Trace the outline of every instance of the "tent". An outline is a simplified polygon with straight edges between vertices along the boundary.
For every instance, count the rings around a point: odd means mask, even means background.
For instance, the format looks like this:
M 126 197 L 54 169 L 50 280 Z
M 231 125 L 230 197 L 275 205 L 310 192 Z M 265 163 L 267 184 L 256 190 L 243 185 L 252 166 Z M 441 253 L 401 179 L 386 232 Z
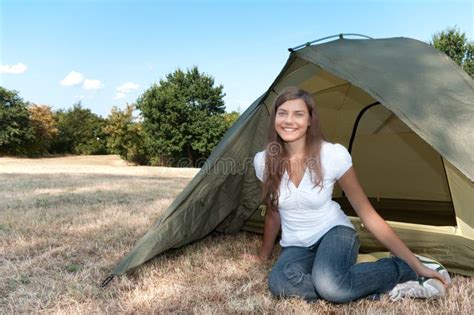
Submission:
M 265 136 L 271 107 L 278 93 L 287 86 L 297 86 L 311 92 L 316 101 L 324 134 L 329 141 L 343 144 L 349 149 L 361 183 L 374 206 L 413 251 L 439 260 L 452 271 L 466 275 L 474 275 L 474 81 L 448 57 L 425 43 L 410 38 L 364 39 L 346 39 L 342 38 L 319 44 L 309 43 L 297 49 L 292 49 L 287 62 L 273 83 L 241 116 L 225 135 L 199 172 L 124 259 L 112 271 L 111 276 L 131 272 L 146 261 L 171 248 L 177 248 L 204 237 L 212 232 L 235 233 L 242 229 L 259 232 L 263 231 L 263 219 L 260 209 L 260 184 L 255 175 L 252 163 L 255 153 L 264 149 Z M 362 243 L 362 251 L 369 252 L 383 249 L 379 243 L 369 235 L 356 217 L 351 217 Z M 335 189 L 333 198 L 338 201 L 349 215 L 355 214 L 340 189 Z

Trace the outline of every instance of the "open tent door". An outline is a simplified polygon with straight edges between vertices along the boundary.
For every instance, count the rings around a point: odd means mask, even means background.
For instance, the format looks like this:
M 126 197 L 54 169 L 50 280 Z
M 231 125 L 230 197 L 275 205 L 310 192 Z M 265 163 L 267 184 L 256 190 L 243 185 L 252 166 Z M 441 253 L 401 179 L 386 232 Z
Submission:
M 456 226 L 456 219 L 448 182 L 442 157 L 438 153 L 392 113 L 383 106 L 373 106 L 363 113 L 360 117 L 359 123 L 354 125 L 351 152 L 359 178 L 372 204 L 382 216 L 386 220 L 437 226 Z M 353 214 L 352 209 L 345 197 L 335 198 L 346 209 Z

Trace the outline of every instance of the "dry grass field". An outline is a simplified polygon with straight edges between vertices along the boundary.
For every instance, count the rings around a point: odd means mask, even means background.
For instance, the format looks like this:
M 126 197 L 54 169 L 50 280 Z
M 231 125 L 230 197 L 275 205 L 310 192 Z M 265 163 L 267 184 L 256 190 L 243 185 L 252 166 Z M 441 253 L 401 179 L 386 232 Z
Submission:
M 98 285 L 113 267 L 132 247 L 198 170 L 129 166 L 115 156 L 73 157 L 37 159 L 0 158 L 0 314 L 17 313 L 187 313 L 209 314 L 239 313 L 342 314 L 470 314 L 473 309 L 473 279 L 456 275 L 447 296 L 437 300 L 405 300 L 394 302 L 383 296 L 379 301 L 362 300 L 345 305 L 335 305 L 322 301 L 310 304 L 298 299 L 278 300 L 271 297 L 267 290 L 266 277 L 271 265 L 259 266 L 241 258 L 244 253 L 254 252 L 260 243 L 260 235 L 241 233 L 232 236 L 215 234 L 201 241 L 177 250 L 167 252 L 139 269 L 134 276 L 117 278 L 103 290 Z

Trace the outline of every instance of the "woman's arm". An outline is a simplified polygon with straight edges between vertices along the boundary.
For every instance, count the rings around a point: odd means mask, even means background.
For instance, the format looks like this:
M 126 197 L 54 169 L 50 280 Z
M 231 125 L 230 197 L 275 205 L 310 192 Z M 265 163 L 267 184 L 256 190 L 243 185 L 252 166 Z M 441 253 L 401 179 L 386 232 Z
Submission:
M 279 212 L 275 210 L 271 210 L 267 209 L 265 216 L 264 227 L 263 242 L 258 254 L 259 261 L 266 261 L 271 255 L 273 251 L 274 245 L 280 229 L 280 216 Z
M 367 230 L 379 241 L 390 250 L 393 254 L 402 259 L 420 276 L 440 279 L 446 286 L 447 283 L 443 276 L 439 273 L 424 266 L 413 254 L 393 230 L 375 210 L 368 199 L 359 182 L 352 166 L 338 181 L 342 189 L 343 189 L 351 204 Z

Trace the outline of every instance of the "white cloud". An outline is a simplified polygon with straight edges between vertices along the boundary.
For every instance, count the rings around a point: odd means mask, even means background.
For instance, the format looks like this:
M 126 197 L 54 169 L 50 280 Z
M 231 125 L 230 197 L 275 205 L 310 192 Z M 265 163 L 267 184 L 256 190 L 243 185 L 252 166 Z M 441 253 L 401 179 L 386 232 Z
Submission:
M 60 84 L 64 86 L 73 86 L 81 84 L 84 80 L 84 78 L 82 74 L 78 72 L 74 71 L 71 71 L 64 79 L 60 81 Z
M 129 93 L 138 89 L 139 87 L 139 85 L 132 82 L 128 82 L 116 88 L 117 92 L 117 93 L 114 98 L 115 99 L 122 99 L 126 97 L 128 93 Z
M 117 88 L 117 92 L 120 93 L 128 93 L 132 91 L 137 90 L 139 87 L 139 85 L 132 82 L 128 82 L 118 87 Z
M 27 66 L 24 64 L 20 62 L 15 65 L 0 65 L 0 73 L 16 74 L 20 74 L 25 72 L 27 70 Z
M 126 94 L 124 93 L 118 92 L 114 98 L 115 99 L 122 99 L 126 97 Z
M 103 85 L 101 82 L 101 81 L 93 79 L 85 79 L 83 83 L 83 89 L 88 90 L 95 90 L 99 89 L 103 87 Z
M 85 90 L 96 90 L 102 88 L 103 86 L 102 82 L 99 80 L 93 79 L 89 79 L 85 78 L 82 74 L 78 72 L 73 70 L 62 80 L 60 82 L 61 85 L 66 86 L 76 86 L 82 84 L 82 88 Z

